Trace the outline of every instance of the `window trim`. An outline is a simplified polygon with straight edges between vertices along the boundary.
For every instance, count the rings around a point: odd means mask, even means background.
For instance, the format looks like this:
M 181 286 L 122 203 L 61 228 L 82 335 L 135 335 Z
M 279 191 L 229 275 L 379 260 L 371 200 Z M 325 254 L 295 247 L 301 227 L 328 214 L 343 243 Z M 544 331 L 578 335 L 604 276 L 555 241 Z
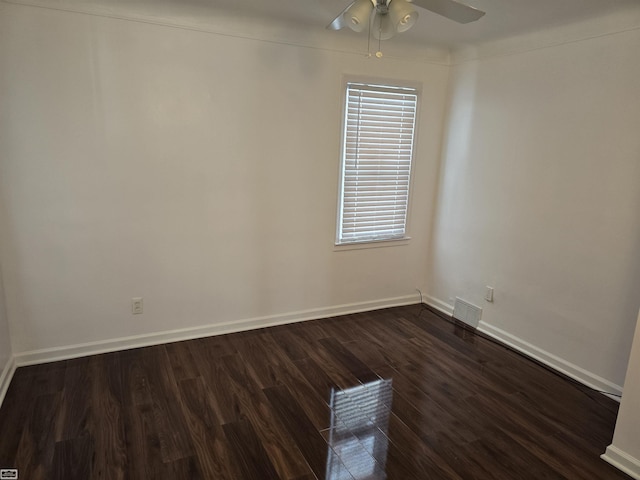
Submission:
M 388 239 L 367 240 L 341 243 L 335 243 L 333 250 L 336 251 L 344 251 L 360 249 L 367 249 L 389 247 L 404 246 L 409 244 L 411 237 L 406 235 L 403 237 Z
M 375 77 L 344 75 L 341 82 L 342 102 L 341 112 L 340 147 L 338 159 L 338 192 L 336 216 L 336 228 L 334 238 L 334 251 L 407 245 L 411 239 L 410 235 L 412 194 L 413 188 L 415 163 L 418 140 L 418 134 L 422 92 L 422 83 L 412 81 Z M 344 185 L 343 178 L 344 172 L 347 119 L 346 114 L 348 107 L 348 85 L 351 83 L 376 86 L 388 86 L 414 89 L 416 94 L 416 108 L 414 124 L 412 151 L 409 172 L 409 185 L 405 221 L 405 229 L 404 236 L 398 237 L 357 240 L 349 241 L 341 241 L 340 236 L 344 195 Z

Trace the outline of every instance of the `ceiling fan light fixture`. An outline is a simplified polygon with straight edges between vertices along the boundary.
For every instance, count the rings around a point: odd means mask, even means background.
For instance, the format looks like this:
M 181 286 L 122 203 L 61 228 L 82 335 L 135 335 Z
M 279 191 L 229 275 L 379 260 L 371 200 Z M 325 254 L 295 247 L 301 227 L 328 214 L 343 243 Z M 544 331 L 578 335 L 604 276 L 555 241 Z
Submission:
M 350 29 L 356 32 L 362 32 L 368 24 L 371 13 L 374 7 L 371 0 L 356 0 L 343 14 L 345 20 Z
M 326 27 L 330 30 L 339 30 L 348 25 L 353 31 L 362 32 L 367 25 L 378 26 L 376 37 L 389 38 L 397 32 L 404 32 L 411 28 L 416 22 L 418 14 L 413 7 L 417 6 L 459 23 L 464 24 L 476 21 L 485 15 L 485 12 L 456 0 L 355 0 L 350 4 Z M 388 27 L 383 26 L 384 20 L 376 21 L 380 18 L 391 17 L 388 23 L 392 25 L 393 34 L 388 34 Z M 375 14 L 371 14 L 375 8 Z
M 410 3 L 405 0 L 392 0 L 389 6 L 389 16 L 392 24 L 398 32 L 402 33 L 410 29 L 415 23 L 418 17 L 418 12 L 414 10 Z

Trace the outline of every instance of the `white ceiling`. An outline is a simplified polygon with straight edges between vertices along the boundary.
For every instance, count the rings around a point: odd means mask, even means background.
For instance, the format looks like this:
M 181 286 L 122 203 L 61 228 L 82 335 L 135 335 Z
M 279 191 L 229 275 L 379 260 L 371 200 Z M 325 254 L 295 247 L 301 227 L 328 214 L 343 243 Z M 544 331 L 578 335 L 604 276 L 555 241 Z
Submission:
M 10 3 L 23 3 L 62 9 L 136 18 L 178 19 L 181 24 L 189 23 L 199 25 L 222 23 L 224 18 L 233 17 L 235 25 L 240 20 L 246 20 L 247 29 L 261 29 L 261 25 L 288 25 L 305 31 L 307 35 L 325 36 L 329 33 L 337 40 L 352 41 L 363 36 L 346 29 L 337 32 L 326 32 L 325 27 L 349 4 L 349 0 L 112 0 L 1 0 Z M 640 0 L 465 0 L 469 4 L 486 12 L 485 16 L 476 22 L 462 25 L 418 7 L 419 17 L 415 26 L 392 41 L 408 42 L 425 47 L 455 49 L 587 19 L 611 14 L 630 7 L 640 5 Z
M 594 17 L 605 15 L 626 7 L 639 4 L 639 0 L 462 0 L 467 3 L 486 12 L 485 16 L 476 22 L 462 25 L 418 7 L 419 19 L 415 26 L 403 35 L 412 37 L 416 40 L 452 47 L 483 42 Z M 208 4 L 275 19 L 284 19 L 306 24 L 310 28 L 326 27 L 352 0 L 276 0 L 268 3 L 263 0 L 189 0 L 201 5 Z

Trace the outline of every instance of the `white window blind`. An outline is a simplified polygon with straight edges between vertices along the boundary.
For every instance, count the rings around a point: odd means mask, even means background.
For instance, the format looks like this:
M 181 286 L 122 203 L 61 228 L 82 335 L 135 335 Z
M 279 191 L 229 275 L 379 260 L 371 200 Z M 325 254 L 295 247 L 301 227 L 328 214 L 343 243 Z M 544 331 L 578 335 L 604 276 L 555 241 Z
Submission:
M 405 236 L 417 101 L 417 91 L 411 88 L 355 83 L 347 83 L 343 140 L 341 201 L 340 205 L 337 244 L 397 239 Z

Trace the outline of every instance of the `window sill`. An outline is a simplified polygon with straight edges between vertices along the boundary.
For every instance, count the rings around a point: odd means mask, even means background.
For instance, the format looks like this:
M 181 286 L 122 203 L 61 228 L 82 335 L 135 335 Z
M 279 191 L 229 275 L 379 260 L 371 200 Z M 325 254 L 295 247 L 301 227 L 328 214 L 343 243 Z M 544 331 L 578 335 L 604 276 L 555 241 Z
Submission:
M 385 247 L 402 246 L 407 245 L 412 237 L 403 237 L 403 238 L 383 240 L 367 241 L 345 243 L 335 244 L 334 251 L 342 251 L 362 249 L 379 248 Z

